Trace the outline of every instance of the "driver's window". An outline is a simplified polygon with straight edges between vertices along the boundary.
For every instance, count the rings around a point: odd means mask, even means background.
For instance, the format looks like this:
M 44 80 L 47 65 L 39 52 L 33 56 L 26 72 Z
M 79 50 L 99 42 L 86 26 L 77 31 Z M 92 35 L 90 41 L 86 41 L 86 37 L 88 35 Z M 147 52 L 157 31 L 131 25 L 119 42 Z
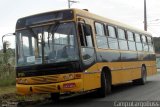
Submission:
M 84 29 L 84 33 L 86 41 L 86 46 L 89 47 L 93 47 L 92 36 L 91 27 L 88 25 L 82 27 L 86 27 L 82 29 Z
M 91 26 L 86 24 L 79 24 L 78 26 L 80 39 L 81 45 L 81 46 L 88 47 L 93 47 L 92 34 Z
M 80 40 L 81 44 L 82 48 L 81 46 L 82 52 L 82 56 L 83 60 L 87 60 L 91 58 L 94 54 L 93 44 L 92 31 L 91 26 L 86 24 L 83 24 L 79 23 L 78 27 Z

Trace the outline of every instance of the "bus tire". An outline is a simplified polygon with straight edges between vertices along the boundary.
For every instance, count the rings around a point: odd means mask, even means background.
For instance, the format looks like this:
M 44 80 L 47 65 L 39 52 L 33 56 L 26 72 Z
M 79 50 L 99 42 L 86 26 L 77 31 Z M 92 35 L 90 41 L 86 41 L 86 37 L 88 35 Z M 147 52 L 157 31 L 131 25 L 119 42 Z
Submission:
M 60 93 L 51 93 L 51 100 L 54 102 L 58 102 L 60 98 Z
M 145 66 L 142 66 L 141 69 L 141 78 L 139 79 L 133 80 L 134 85 L 135 84 L 144 85 L 146 83 L 147 79 L 147 71 Z
M 111 81 L 109 75 L 108 75 L 104 72 L 102 72 L 101 77 L 101 89 L 100 87 L 97 91 L 97 96 L 102 98 L 103 97 L 107 97 L 105 96 L 111 92 Z

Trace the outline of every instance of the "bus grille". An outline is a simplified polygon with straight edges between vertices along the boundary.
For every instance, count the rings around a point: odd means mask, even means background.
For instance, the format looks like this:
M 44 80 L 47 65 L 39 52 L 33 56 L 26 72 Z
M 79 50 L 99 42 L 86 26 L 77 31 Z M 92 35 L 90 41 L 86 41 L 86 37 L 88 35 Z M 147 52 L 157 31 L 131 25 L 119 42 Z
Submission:
M 59 76 L 47 76 L 43 77 L 32 77 L 31 79 L 34 84 L 38 84 L 51 83 L 59 82 Z
M 44 93 L 53 92 L 57 90 L 55 85 L 50 85 L 46 86 L 34 86 L 34 90 L 38 93 Z

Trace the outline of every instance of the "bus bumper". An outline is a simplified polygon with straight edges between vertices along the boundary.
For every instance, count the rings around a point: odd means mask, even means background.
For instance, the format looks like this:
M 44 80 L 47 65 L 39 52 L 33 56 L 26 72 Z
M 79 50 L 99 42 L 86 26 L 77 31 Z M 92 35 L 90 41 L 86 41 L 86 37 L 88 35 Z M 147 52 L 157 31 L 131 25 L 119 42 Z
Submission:
M 74 79 L 76 80 L 71 80 L 63 82 L 55 83 L 46 84 L 32 85 L 16 84 L 17 92 L 19 94 L 23 95 L 27 95 L 37 93 L 55 93 L 60 92 L 58 93 L 73 92 L 78 92 L 83 90 L 83 84 L 82 79 Z

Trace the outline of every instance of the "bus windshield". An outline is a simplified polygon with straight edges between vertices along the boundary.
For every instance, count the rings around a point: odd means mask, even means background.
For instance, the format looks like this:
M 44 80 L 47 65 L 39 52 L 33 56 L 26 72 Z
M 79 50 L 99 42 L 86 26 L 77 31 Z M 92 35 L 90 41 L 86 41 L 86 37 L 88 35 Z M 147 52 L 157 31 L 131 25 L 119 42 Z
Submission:
M 77 40 L 76 34 L 75 25 L 73 22 L 70 22 L 66 23 L 61 23 L 55 24 L 57 23 L 50 25 L 41 27 L 37 27 L 33 28 L 29 27 L 28 29 L 17 31 L 16 44 L 17 42 L 17 66 L 25 66 L 37 64 L 42 64 L 53 63 L 70 61 L 74 61 L 79 59 L 78 53 Z

